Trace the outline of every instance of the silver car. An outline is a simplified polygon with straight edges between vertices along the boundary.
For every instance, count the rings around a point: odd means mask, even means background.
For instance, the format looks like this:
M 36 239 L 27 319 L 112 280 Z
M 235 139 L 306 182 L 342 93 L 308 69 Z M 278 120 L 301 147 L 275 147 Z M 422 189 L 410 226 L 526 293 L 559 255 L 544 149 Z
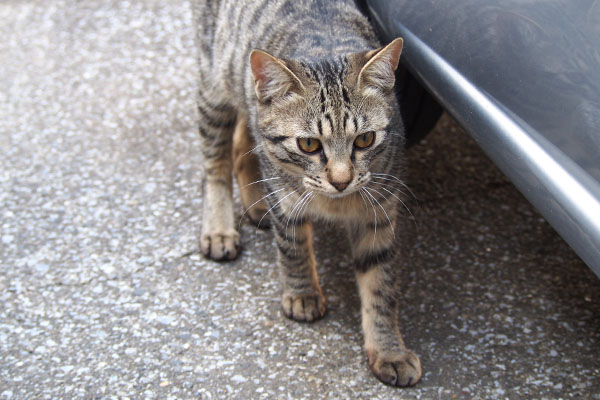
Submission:
M 400 36 L 406 40 L 403 55 L 404 70 L 399 72 L 400 96 L 410 142 L 415 142 L 431 128 L 443 107 L 463 126 L 487 154 L 598 276 L 600 276 L 600 2 L 592 0 L 367 0 L 358 3 L 370 16 L 385 41 Z

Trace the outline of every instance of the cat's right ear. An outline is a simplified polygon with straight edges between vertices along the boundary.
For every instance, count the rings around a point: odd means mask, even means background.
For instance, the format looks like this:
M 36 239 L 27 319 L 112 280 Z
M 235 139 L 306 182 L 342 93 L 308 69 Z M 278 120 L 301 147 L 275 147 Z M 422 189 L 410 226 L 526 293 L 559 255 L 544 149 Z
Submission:
M 287 67 L 283 61 L 261 50 L 254 49 L 250 54 L 250 64 L 254 79 L 256 92 L 259 102 L 268 103 L 275 99 L 280 98 L 293 93 L 300 94 L 304 91 L 304 86 L 296 75 Z

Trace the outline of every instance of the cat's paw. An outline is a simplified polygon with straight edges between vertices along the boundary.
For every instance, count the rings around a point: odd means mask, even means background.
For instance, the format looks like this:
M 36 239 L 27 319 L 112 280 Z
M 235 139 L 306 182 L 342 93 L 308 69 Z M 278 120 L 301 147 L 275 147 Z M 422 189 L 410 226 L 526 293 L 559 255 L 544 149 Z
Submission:
M 204 256 L 211 259 L 220 261 L 223 260 L 232 260 L 236 258 L 240 250 L 240 237 L 238 232 L 234 231 L 228 231 L 230 232 L 212 233 L 202 233 L 200 239 L 200 249 Z
M 310 294 L 294 295 L 284 294 L 282 301 L 282 307 L 284 315 L 289 318 L 297 321 L 308 322 L 314 321 L 324 316 L 326 309 L 324 295 L 318 294 Z
M 367 350 L 367 354 L 370 368 L 373 373 L 379 380 L 388 385 L 405 387 L 414 385 L 421 379 L 421 364 L 417 355 L 413 352 L 409 350 L 401 352 L 388 354 L 374 350 Z

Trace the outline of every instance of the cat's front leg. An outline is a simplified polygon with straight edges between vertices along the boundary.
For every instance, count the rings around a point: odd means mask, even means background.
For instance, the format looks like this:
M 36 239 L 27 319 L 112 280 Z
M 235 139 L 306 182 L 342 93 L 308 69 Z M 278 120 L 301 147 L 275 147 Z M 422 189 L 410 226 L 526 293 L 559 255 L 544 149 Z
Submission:
M 395 258 L 397 245 L 394 240 L 393 225 L 390 220 L 383 218 L 375 229 L 375 223 L 351 227 L 351 239 L 353 243 L 355 271 L 359 289 L 361 305 L 362 324 L 366 351 L 370 368 L 376 377 L 384 383 L 395 386 L 408 386 L 416 384 L 421 378 L 421 365 L 418 356 L 413 352 L 407 349 L 400 332 L 398 317 L 397 283 L 398 273 Z
M 235 227 L 232 193 L 232 137 L 236 114 L 233 108 L 224 103 L 209 106 L 200 94 L 198 104 L 198 109 L 201 117 L 199 121 L 199 131 L 201 140 L 204 166 L 203 192 L 204 192 L 202 225 L 200 239 L 200 250 L 206 257 L 216 260 L 230 260 L 236 258 L 240 249 L 240 237 Z
M 216 260 L 231 260 L 237 257 L 240 247 L 240 237 L 235 227 L 234 215 L 233 210 L 231 164 L 227 160 L 219 163 L 207 163 L 207 173 L 203 185 L 204 195 L 202 229 L 200 239 L 200 250 L 206 257 Z
M 326 313 L 325 298 L 319 285 L 316 264 L 312 244 L 312 223 L 306 217 L 297 217 L 301 196 L 295 203 L 297 208 L 291 207 L 289 213 L 282 212 L 281 208 L 275 207 L 272 214 L 272 225 L 274 229 L 277 248 L 277 261 L 280 273 L 280 278 L 283 286 L 282 309 L 286 317 L 299 321 L 311 322 L 320 318 Z

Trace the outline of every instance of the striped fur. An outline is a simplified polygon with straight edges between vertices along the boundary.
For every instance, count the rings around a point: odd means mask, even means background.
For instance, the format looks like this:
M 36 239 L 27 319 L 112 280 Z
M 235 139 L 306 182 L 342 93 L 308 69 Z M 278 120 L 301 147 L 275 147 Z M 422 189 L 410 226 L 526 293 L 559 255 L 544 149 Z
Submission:
M 282 309 L 287 317 L 301 321 L 314 321 L 325 314 L 325 299 L 318 281 L 317 266 L 312 247 L 312 219 L 334 222 L 346 227 L 351 241 L 361 301 L 362 322 L 369 365 L 374 374 L 385 383 L 398 386 L 413 385 L 421 378 L 419 358 L 404 346 L 398 324 L 397 281 L 395 231 L 398 225 L 403 184 L 400 178 L 403 142 L 403 128 L 393 93 L 394 74 L 402 48 L 401 38 L 381 49 L 368 22 L 357 10 L 352 0 L 329 1 L 323 0 L 203 0 L 195 3 L 199 57 L 200 90 L 198 97 L 199 127 L 205 168 L 203 220 L 200 249 L 209 258 L 223 260 L 235 258 L 239 251 L 239 236 L 233 219 L 232 168 L 237 178 L 245 211 L 254 223 L 262 226 L 269 222 L 273 228 L 277 247 L 277 261 L 283 288 Z M 303 143 L 315 144 L 316 150 Z

